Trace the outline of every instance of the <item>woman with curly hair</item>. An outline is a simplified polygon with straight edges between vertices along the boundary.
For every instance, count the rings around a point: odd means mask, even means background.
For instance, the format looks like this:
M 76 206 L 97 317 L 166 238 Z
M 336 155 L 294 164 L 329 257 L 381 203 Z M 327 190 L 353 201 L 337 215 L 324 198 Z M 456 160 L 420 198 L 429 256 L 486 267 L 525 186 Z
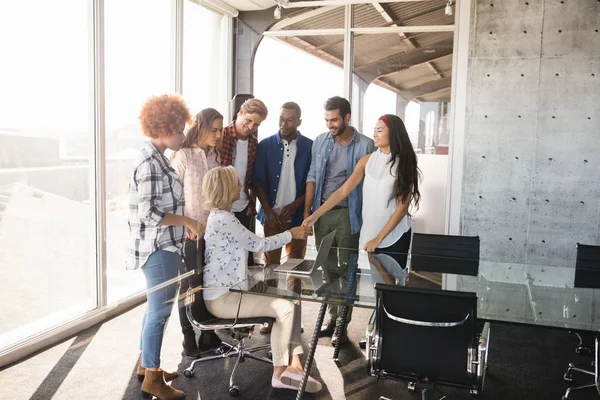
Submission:
M 183 398 L 186 394 L 166 384 L 164 380 L 173 380 L 178 373 L 163 371 L 160 367 L 160 358 L 164 329 L 170 315 L 174 298 L 177 292 L 177 278 L 181 262 L 181 252 L 186 231 L 190 237 L 196 237 L 200 232 L 200 222 L 184 215 L 184 198 L 182 181 L 163 154 L 167 148 L 177 152 L 182 146 L 185 139 L 183 132 L 190 117 L 189 109 L 178 95 L 163 95 L 150 98 L 143 106 L 139 117 L 143 134 L 150 138 L 136 159 L 129 187 L 129 217 L 130 239 L 128 247 L 128 269 L 142 269 L 146 279 L 147 291 L 147 309 L 143 319 L 140 345 L 141 353 L 141 363 L 137 370 L 138 378 L 143 379 L 142 394 L 145 398 L 155 396 L 161 400 L 173 400 Z
M 223 128 L 223 116 L 216 110 L 212 108 L 202 109 L 196 116 L 192 126 L 188 131 L 182 148 L 173 155 L 171 162 L 183 182 L 185 202 L 185 215 L 200 221 L 200 235 L 204 235 L 205 227 L 209 212 L 205 207 L 205 198 L 202 191 L 202 182 L 205 174 L 211 169 L 219 166 L 220 160 L 216 147 L 221 136 Z M 183 351 L 186 356 L 196 358 L 200 356 L 200 351 L 219 346 L 221 341 L 213 331 L 203 331 L 198 342 L 196 342 L 195 332 L 186 315 L 185 307 L 179 307 L 179 316 L 184 338 L 183 345 Z M 196 269 L 197 265 L 196 241 L 191 239 L 188 234 L 184 247 L 184 260 L 182 273 Z M 181 282 L 180 295 L 185 295 L 188 288 L 201 287 L 202 283 L 198 275 L 194 274 Z M 198 305 L 194 315 L 200 314 L 204 308 Z

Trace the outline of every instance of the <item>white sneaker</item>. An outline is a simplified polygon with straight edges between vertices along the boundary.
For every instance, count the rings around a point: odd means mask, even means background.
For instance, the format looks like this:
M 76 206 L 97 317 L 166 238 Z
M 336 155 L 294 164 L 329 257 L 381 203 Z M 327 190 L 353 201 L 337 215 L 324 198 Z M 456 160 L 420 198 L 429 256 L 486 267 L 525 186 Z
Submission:
M 272 376 L 272 387 L 277 388 L 297 390 L 300 386 L 302 378 L 302 373 L 293 371 L 288 369 L 289 370 L 284 371 L 280 377 L 279 380 Z M 315 379 L 309 376 L 306 384 L 305 391 L 310 393 L 314 393 L 318 392 L 322 390 L 322 384 Z

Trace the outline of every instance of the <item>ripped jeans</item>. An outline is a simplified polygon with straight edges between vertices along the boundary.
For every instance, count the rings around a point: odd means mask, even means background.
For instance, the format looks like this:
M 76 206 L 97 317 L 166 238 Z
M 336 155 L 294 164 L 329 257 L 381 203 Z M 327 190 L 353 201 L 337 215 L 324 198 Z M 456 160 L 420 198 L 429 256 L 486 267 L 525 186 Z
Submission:
M 178 276 L 179 266 L 182 261 L 180 255 L 171 251 L 158 250 L 152 253 L 142 268 L 146 280 L 147 294 L 147 308 L 143 319 L 140 343 L 140 349 L 142 353 L 142 368 L 159 368 L 162 343 L 164 332 L 173 307 L 175 297 L 178 291 L 178 283 L 174 283 L 159 289 L 150 290 L 155 287 Z

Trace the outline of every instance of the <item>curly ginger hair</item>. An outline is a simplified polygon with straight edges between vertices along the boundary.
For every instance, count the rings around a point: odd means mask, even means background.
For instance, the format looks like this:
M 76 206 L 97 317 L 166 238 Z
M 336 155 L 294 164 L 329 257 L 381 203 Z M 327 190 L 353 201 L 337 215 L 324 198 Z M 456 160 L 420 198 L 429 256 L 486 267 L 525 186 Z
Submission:
M 182 126 L 191 121 L 191 115 L 189 109 L 180 95 L 166 95 L 154 96 L 148 99 L 142 107 L 139 117 L 143 134 L 148 137 L 155 138 L 170 136 L 178 132 Z

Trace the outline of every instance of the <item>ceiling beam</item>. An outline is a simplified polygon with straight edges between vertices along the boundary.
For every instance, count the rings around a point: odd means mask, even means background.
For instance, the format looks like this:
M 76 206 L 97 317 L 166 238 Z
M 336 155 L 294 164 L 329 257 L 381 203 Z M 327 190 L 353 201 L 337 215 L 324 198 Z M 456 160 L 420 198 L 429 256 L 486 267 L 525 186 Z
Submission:
M 451 97 L 451 93 L 450 86 L 431 93 L 424 94 L 414 99 L 420 102 L 445 102 L 450 101 Z
M 450 76 L 439 79 L 436 79 L 414 87 L 407 89 L 401 89 L 400 94 L 409 101 L 415 98 L 439 91 L 450 87 L 452 79 Z
M 430 9 L 424 12 L 412 15 L 406 21 L 421 17 L 426 16 L 444 9 L 445 4 L 440 5 L 442 6 L 434 9 Z M 392 27 L 398 29 L 398 26 L 403 26 L 401 20 L 395 20 L 390 23 L 386 23 L 382 28 L 387 28 L 394 24 L 400 24 Z M 343 43 L 343 39 L 341 39 L 321 46 L 322 49 L 326 49 L 328 47 L 333 46 L 337 44 Z M 448 25 L 444 26 L 449 28 L 443 31 L 454 31 L 454 25 Z M 364 35 L 369 33 L 353 33 L 355 39 Z M 405 33 L 403 32 L 399 32 L 378 32 L 381 33 Z M 374 28 L 362 28 L 374 30 L 372 29 L 380 30 L 376 27 Z M 410 40 L 414 40 L 412 37 Z M 375 32 L 368 32 L 371 33 Z
M 452 25 L 432 25 L 428 26 L 401 26 L 379 27 L 354 27 L 349 30 L 355 34 L 391 34 L 404 32 L 407 33 L 418 33 L 441 32 L 454 32 L 456 26 Z M 308 29 L 286 30 L 271 30 L 263 32 L 263 36 L 313 36 L 318 35 L 322 36 L 329 35 L 338 35 L 346 33 L 344 28 L 324 28 L 322 29 Z
M 320 6 L 341 6 L 355 4 L 369 4 L 373 2 L 373 0 L 324 0 L 304 1 L 300 1 L 292 2 L 288 0 L 275 0 L 275 2 L 283 8 L 300 8 Z M 428 0 L 386 0 L 386 2 L 393 3 L 417 2 L 430 1 Z
M 303 12 L 301 11 L 294 15 L 283 19 L 272 26 L 269 30 L 280 30 L 297 23 L 299 23 L 311 18 L 316 17 L 323 14 L 333 10 L 339 6 L 329 6 L 327 7 L 321 7 L 315 8 L 311 10 Z
M 375 9 L 381 16 L 390 26 L 395 26 L 397 27 L 401 25 L 397 22 L 393 12 L 390 6 L 386 4 L 376 3 L 371 4 Z M 413 49 L 419 48 L 418 44 L 412 39 L 407 37 L 404 32 L 399 32 L 398 34 L 402 41 L 406 41 Z M 442 78 L 443 76 L 431 62 L 426 63 L 427 66 L 437 78 Z
M 404 53 L 392 55 L 379 60 L 373 63 L 368 64 L 355 68 L 355 72 L 361 76 L 367 82 L 371 82 L 376 79 L 414 66 L 433 61 L 453 53 L 453 37 L 433 44 L 429 47 L 435 52 L 426 52 L 424 48 L 420 48 Z

